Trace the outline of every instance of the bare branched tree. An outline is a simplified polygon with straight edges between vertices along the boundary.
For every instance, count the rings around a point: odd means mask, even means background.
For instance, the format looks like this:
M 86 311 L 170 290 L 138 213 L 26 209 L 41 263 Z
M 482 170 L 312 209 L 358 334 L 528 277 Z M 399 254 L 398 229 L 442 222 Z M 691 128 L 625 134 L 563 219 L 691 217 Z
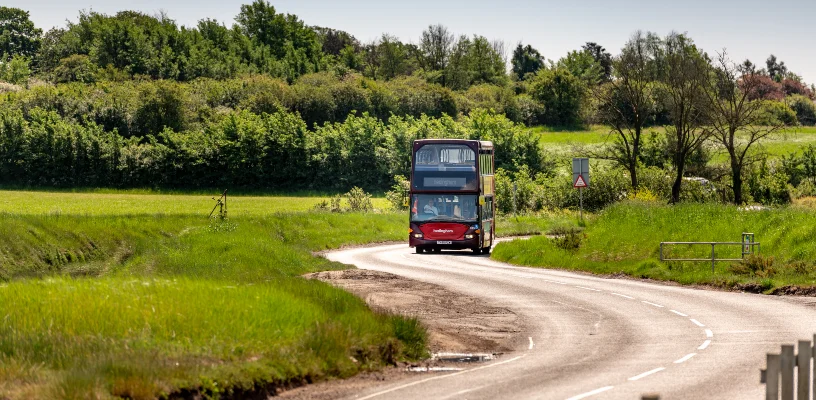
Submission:
M 765 126 L 758 123 L 762 112 L 762 102 L 750 100 L 751 93 L 757 90 L 756 86 L 762 84 L 756 77 L 756 70 L 745 64 L 738 65 L 731 61 L 724 50 L 714 61 L 712 78 L 704 80 L 708 104 L 711 138 L 728 152 L 730 160 L 731 176 L 735 204 L 743 204 L 743 189 L 742 172 L 744 167 L 754 161 L 751 151 L 755 144 L 773 134 L 779 132 L 783 125 L 781 122 L 771 126 Z
M 667 129 L 667 136 L 672 148 L 672 163 L 675 169 L 675 179 L 672 186 L 671 202 L 675 203 L 679 202 L 682 183 L 688 157 L 707 140 L 711 130 L 706 129 L 708 100 L 705 89 L 705 80 L 709 78 L 710 67 L 706 55 L 699 50 L 685 34 L 671 33 L 655 49 L 656 58 L 658 62 L 659 80 L 662 84 L 661 97 L 669 114 L 672 123 Z
M 419 46 L 422 57 L 422 67 L 429 71 L 444 71 L 447 67 L 455 40 L 453 34 L 449 32 L 448 28 L 440 24 L 429 26 L 422 34 Z M 442 85 L 445 85 L 443 73 L 442 78 Z
M 612 60 L 613 76 L 609 83 L 599 86 L 592 91 L 599 104 L 599 115 L 603 122 L 611 126 L 613 142 L 597 156 L 611 160 L 629 171 L 632 187 L 636 189 L 639 185 L 637 171 L 640 154 L 642 132 L 654 110 L 653 81 L 655 77 L 652 66 L 654 56 L 652 43 L 659 40 L 655 34 L 638 31 L 631 37 L 622 50 L 621 54 Z

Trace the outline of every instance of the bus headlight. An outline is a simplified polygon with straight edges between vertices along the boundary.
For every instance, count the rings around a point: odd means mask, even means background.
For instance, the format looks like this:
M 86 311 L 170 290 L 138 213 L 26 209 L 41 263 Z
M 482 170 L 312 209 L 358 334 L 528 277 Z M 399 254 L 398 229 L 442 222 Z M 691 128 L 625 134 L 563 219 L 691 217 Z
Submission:
M 414 236 L 414 238 L 421 238 L 424 236 L 420 233 L 416 233 L 412 236 Z
M 468 234 L 464 236 L 466 240 L 467 239 L 473 239 L 474 237 L 474 235 L 470 234 Z

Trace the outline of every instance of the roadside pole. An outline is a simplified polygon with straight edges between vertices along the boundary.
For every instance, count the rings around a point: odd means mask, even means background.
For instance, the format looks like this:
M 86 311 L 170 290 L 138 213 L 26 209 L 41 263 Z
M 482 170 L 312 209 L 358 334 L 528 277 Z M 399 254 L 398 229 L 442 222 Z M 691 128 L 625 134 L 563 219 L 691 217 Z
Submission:
M 583 198 L 582 194 L 583 188 L 581 187 L 578 188 L 579 194 L 579 212 L 580 218 L 583 222 Z
M 590 180 L 589 163 L 589 158 L 573 158 L 573 187 L 578 189 L 579 193 L 579 212 L 580 218 L 583 222 L 583 189 L 589 187 Z

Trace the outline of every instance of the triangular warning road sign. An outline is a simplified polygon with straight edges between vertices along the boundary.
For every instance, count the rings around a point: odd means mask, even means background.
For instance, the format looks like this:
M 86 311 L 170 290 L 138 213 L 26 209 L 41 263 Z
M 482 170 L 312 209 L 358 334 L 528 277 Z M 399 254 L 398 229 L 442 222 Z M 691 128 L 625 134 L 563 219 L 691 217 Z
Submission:
M 587 187 L 587 185 L 582 176 L 583 175 L 578 175 L 578 176 L 574 183 L 574 187 L 577 188 L 582 188 Z

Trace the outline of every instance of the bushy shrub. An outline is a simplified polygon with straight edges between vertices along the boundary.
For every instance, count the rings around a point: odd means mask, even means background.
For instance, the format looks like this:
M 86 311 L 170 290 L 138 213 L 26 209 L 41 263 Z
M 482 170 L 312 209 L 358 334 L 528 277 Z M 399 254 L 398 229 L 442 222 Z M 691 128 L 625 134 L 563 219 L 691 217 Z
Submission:
M 134 133 L 143 136 L 151 134 L 155 135 L 167 128 L 178 132 L 185 129 L 188 118 L 186 110 L 186 101 L 187 93 L 180 84 L 169 81 L 159 81 L 152 83 L 146 83 L 139 86 L 139 104 L 134 116 Z
M 97 67 L 91 61 L 87 55 L 75 54 L 60 60 L 59 65 L 55 68 L 51 74 L 51 79 L 56 83 L 77 82 L 90 83 L 96 81 L 96 77 Z
M 816 125 L 816 103 L 809 98 L 801 95 L 793 95 L 788 98 L 787 101 L 790 107 L 795 113 L 799 124 L 807 126 L 811 126 Z
M 371 195 L 367 193 L 359 187 L 354 186 L 348 193 L 344 194 L 349 204 L 349 210 L 353 212 L 368 212 L 373 210 L 373 206 L 371 200 Z
M 770 126 L 782 124 L 788 126 L 793 126 L 798 124 L 796 112 L 790 107 L 781 101 L 767 100 L 763 100 L 759 115 L 756 121 L 756 124 Z
M 580 230 L 576 228 L 571 229 L 567 230 L 563 234 L 559 235 L 552 239 L 554 245 L 558 248 L 569 251 L 577 251 L 580 247 L 584 238 L 585 234 Z
M 7 55 L 3 54 L 0 58 L 0 81 L 4 81 L 12 84 L 19 85 L 25 84 L 28 80 L 31 74 L 30 64 L 30 60 L 24 56 L 18 55 L 9 58 Z
M 783 169 L 781 163 L 775 162 L 770 162 L 766 160 L 762 162 L 747 172 L 748 179 L 746 180 L 748 191 L 754 201 L 763 204 L 770 205 L 787 204 L 791 202 L 791 193 L 789 185 L 790 176 Z
M 410 181 L 400 174 L 394 177 L 395 182 L 390 191 L 386 192 L 386 198 L 390 204 L 392 209 L 398 211 L 403 211 L 408 209 L 409 194 L 410 188 Z

